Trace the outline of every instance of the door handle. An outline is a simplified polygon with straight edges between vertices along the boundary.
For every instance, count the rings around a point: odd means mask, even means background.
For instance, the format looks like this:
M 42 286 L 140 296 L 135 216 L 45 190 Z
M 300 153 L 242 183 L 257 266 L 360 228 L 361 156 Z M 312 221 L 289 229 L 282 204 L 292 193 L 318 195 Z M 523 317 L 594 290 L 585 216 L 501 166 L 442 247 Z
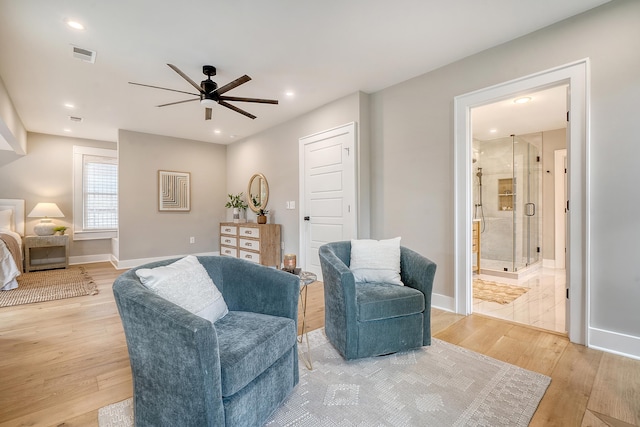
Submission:
M 310 221 L 310 216 L 305 216 L 304 219 L 304 221 Z
M 525 215 L 528 216 L 534 216 L 535 214 L 535 204 L 533 203 L 526 203 L 525 206 L 526 210 Z

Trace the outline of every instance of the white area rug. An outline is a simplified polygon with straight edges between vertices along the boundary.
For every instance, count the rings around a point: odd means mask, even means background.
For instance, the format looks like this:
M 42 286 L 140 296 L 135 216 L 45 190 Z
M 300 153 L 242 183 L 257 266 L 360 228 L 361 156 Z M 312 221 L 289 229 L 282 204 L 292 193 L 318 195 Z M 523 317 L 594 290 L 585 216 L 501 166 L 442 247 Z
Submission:
M 326 339 L 324 329 L 309 333 L 314 371 L 310 371 L 300 362 L 300 381 L 292 394 L 265 425 L 270 427 L 291 426 L 497 426 L 527 426 L 550 382 L 549 377 L 520 368 L 433 338 L 432 346 L 398 354 L 346 362 Z M 99 409 L 99 427 L 133 427 L 132 399 Z M 300 344 L 301 351 L 306 350 L 306 344 Z

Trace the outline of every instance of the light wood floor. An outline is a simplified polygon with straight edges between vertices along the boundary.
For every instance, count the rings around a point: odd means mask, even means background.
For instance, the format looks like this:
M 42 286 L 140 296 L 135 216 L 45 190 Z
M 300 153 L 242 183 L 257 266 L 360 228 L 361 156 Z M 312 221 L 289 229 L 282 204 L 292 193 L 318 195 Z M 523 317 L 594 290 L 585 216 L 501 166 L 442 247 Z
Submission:
M 31 426 L 97 427 L 97 410 L 103 406 L 132 396 L 132 384 L 125 339 L 111 290 L 114 279 L 121 273 L 107 263 L 85 265 L 99 287 L 99 295 L 12 307 L 0 308 L 0 427 Z M 551 377 L 552 381 L 532 421 L 531 426 L 640 426 L 640 361 L 630 359 L 571 344 L 565 336 L 478 315 L 462 316 L 434 309 L 432 313 L 433 332 L 435 337 Z M 324 321 L 323 284 L 316 282 L 309 287 L 307 321 L 310 329 L 322 328 Z

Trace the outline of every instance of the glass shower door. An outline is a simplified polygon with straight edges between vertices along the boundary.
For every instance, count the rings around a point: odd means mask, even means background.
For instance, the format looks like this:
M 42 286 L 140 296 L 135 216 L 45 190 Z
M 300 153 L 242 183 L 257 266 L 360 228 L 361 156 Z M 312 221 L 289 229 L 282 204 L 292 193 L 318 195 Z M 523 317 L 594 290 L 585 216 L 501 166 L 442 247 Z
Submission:
M 537 145 L 518 136 L 513 136 L 513 166 L 515 194 L 513 217 L 513 272 L 537 262 L 540 258 L 541 203 L 541 166 L 540 151 Z

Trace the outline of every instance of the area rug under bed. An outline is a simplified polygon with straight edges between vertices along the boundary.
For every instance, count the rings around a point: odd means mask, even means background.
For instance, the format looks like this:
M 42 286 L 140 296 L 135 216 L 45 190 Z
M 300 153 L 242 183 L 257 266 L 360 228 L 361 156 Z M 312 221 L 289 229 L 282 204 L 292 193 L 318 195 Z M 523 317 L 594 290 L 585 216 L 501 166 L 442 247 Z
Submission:
M 97 287 L 91 276 L 87 273 L 83 267 L 72 267 L 67 269 L 49 270 L 26 273 L 21 274 L 17 279 L 19 287 L 8 291 L 0 291 L 0 307 L 4 307 L 69 298 L 88 295 L 94 295 L 98 293 Z
M 517 367 L 434 338 L 431 346 L 403 353 L 346 362 L 327 341 L 323 328 L 309 333 L 314 370 L 310 371 L 300 362 L 300 382 L 286 401 L 273 415 L 266 425 L 270 427 L 293 426 L 527 426 L 551 381 L 549 377 Z M 133 427 L 132 398 L 99 409 L 99 427 Z M 299 348 L 306 351 L 306 343 Z

